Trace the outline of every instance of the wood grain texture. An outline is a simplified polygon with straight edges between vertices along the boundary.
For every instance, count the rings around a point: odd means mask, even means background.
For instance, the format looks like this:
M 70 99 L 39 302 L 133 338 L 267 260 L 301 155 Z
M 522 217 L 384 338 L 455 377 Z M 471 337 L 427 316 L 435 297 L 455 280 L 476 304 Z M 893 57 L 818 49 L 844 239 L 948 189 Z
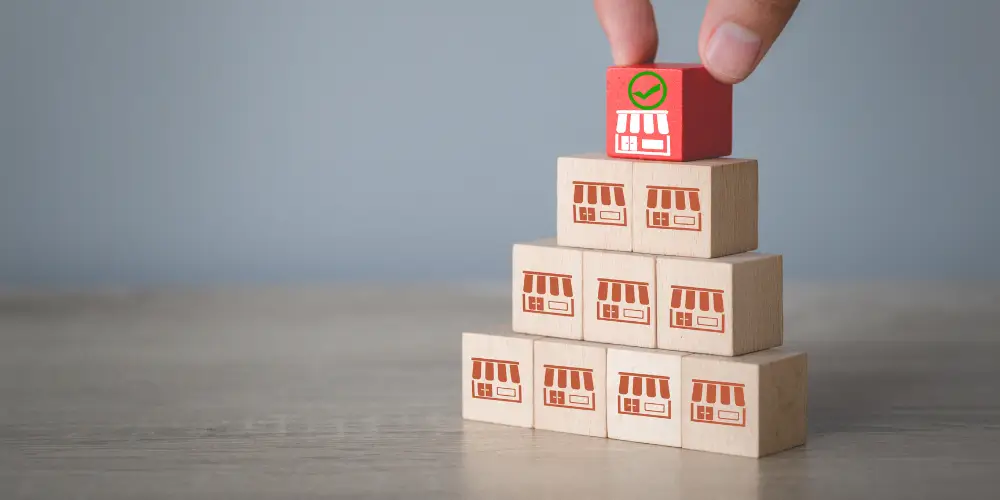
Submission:
M 632 251 L 632 225 L 629 212 L 632 205 L 632 161 L 614 159 L 599 153 L 560 156 L 557 161 L 557 241 L 560 246 L 625 251 Z M 581 216 L 581 209 L 589 211 L 589 219 Z M 620 190 L 620 198 L 616 190 Z
M 681 392 L 681 359 L 687 354 L 662 350 L 615 346 L 608 348 L 607 375 L 608 396 L 607 400 L 608 438 L 676 447 L 681 447 L 681 423 L 686 413 Z M 663 391 L 664 383 L 668 390 Z
M 606 401 L 606 346 L 586 342 L 555 339 L 540 339 L 535 342 L 535 393 L 534 408 L 536 429 L 584 435 L 603 438 L 607 436 Z
M 783 288 L 781 255 L 748 252 L 714 259 L 699 259 L 679 257 L 657 257 L 658 311 L 657 347 L 670 350 L 725 356 L 735 356 L 779 346 L 783 343 L 784 314 L 782 304 Z
M 660 255 L 705 258 L 713 258 L 755 250 L 758 245 L 758 222 L 757 161 L 748 159 L 724 158 L 685 162 L 636 161 L 633 165 L 633 198 L 632 211 L 634 251 Z
M 518 243 L 513 246 L 512 302 L 512 328 L 515 332 L 534 335 L 579 340 L 583 339 L 583 278 L 582 269 L 583 255 L 580 249 L 556 246 L 554 237 L 527 243 Z
M 465 332 L 462 336 L 462 415 L 464 419 L 529 428 L 533 427 L 534 373 L 533 357 L 535 337 L 513 333 L 507 327 L 481 332 Z
M 605 251 L 585 250 L 583 260 L 584 287 L 583 318 L 583 339 L 587 341 L 642 347 L 656 347 L 656 262 L 654 256 L 632 253 Z
M 782 348 L 776 348 L 743 356 L 729 357 L 702 355 L 690 355 L 682 358 L 682 400 L 688 414 L 682 421 L 683 447 L 687 449 L 758 458 L 805 443 L 806 407 L 806 354 Z
M 1000 457 L 1000 402 L 995 381 L 1000 378 L 1000 346 L 995 330 L 1000 321 L 1000 283 L 920 282 L 822 285 L 790 283 L 786 288 L 786 347 L 809 353 L 807 444 L 760 460 L 461 420 L 461 332 L 509 322 L 510 283 L 485 286 L 362 286 L 265 290 L 133 291 L 69 294 L 0 294 L 0 499 L 174 499 L 549 498 L 604 499 L 655 495 L 667 498 L 788 499 L 982 499 L 995 497 Z

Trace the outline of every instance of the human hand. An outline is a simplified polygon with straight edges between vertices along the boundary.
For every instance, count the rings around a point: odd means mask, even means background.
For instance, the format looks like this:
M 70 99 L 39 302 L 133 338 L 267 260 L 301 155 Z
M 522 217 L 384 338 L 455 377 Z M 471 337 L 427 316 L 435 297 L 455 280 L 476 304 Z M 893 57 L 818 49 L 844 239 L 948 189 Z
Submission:
M 720 82 L 734 84 L 745 80 L 754 70 L 780 34 L 798 6 L 799 0 L 709 0 L 700 30 L 698 49 L 702 62 L 710 73 Z M 658 36 L 653 9 L 650 0 L 594 0 L 595 8 L 601 25 L 610 43 L 615 65 L 629 65 L 654 62 L 658 46 Z

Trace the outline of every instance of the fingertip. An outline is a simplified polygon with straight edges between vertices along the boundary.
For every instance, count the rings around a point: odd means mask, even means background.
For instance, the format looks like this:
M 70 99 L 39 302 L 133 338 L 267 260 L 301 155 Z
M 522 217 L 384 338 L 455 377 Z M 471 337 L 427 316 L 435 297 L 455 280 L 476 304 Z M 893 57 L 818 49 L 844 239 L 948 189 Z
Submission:
M 648 0 L 594 0 L 595 8 L 600 23 L 610 44 L 612 58 L 615 65 L 631 65 L 654 62 L 658 47 L 658 35 L 653 8 Z

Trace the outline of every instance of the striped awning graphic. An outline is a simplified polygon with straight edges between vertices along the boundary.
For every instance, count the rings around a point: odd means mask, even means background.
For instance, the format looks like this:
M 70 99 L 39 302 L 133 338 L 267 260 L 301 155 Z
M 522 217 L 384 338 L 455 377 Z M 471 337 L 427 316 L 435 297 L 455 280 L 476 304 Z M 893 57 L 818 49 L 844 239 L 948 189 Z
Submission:
M 697 288 L 693 287 L 673 286 L 670 305 L 672 309 L 679 309 L 708 311 L 712 310 L 717 313 L 724 313 L 723 290 Z
M 703 401 L 707 404 L 713 404 L 718 403 L 724 405 L 734 405 L 740 407 L 746 407 L 744 389 L 745 385 L 732 383 L 702 380 L 693 380 L 693 386 L 691 400 L 694 403 L 699 403 Z
M 585 203 L 593 205 L 599 204 L 607 206 L 614 206 L 625 207 L 624 184 L 619 184 L 574 182 L 574 203 L 579 204 Z
M 617 111 L 616 132 L 620 134 L 627 132 L 633 134 L 639 133 L 669 135 L 669 126 L 667 118 L 667 111 L 622 110 Z
M 630 304 L 634 304 L 637 302 L 642 305 L 649 305 L 650 301 L 649 296 L 649 285 L 645 283 L 606 279 L 599 279 L 598 292 L 598 300 L 601 301 L 624 302 Z
M 562 296 L 569 298 L 573 298 L 573 289 L 570 275 L 544 273 L 529 271 L 524 271 L 523 293 L 535 293 L 543 295 Z
M 644 396 L 650 398 L 654 398 L 658 397 L 664 399 L 670 399 L 669 382 L 669 377 L 644 374 L 630 373 L 621 372 L 619 383 L 619 394 L 625 396 L 630 395 L 638 397 Z
M 700 211 L 701 207 L 701 202 L 699 193 L 699 189 L 661 186 L 647 186 L 647 208 L 652 209 L 659 207 L 665 210 L 675 209 L 680 210 Z
M 570 367 L 550 365 L 544 365 L 545 372 L 544 381 L 545 387 L 550 388 L 561 388 L 559 389 L 571 388 L 576 390 L 583 389 L 587 391 L 594 391 L 594 386 L 593 373 L 591 369 L 585 369 Z
M 476 380 L 495 381 L 505 383 L 509 381 L 516 384 L 520 384 L 520 376 L 517 362 L 482 358 L 472 358 L 473 363 L 472 374 L 472 378 Z

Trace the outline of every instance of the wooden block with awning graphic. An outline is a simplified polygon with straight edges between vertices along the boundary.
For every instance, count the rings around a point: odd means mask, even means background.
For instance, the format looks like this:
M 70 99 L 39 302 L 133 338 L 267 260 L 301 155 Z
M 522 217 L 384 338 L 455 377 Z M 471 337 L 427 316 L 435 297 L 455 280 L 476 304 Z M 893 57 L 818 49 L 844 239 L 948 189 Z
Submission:
M 608 67 L 606 75 L 605 123 L 606 153 L 614 158 L 629 158 L 639 160 L 656 158 L 671 161 L 686 161 L 695 159 L 728 156 L 732 150 L 732 86 L 720 83 L 701 64 L 672 64 L 656 63 Z
M 678 256 L 711 259 L 755 250 L 758 245 L 758 169 L 756 160 L 733 158 L 721 158 L 684 162 L 634 161 L 632 183 L 636 192 L 632 205 L 633 221 L 633 251 L 668 256 Z
M 462 344 L 462 412 L 465 419 L 523 427 L 532 427 L 534 415 L 533 408 L 533 370 L 534 342 L 537 337 L 513 333 L 507 326 L 483 333 L 464 332 Z
M 607 380 L 609 395 L 607 408 L 608 420 L 608 436 L 613 439 L 679 447 L 681 443 L 681 419 L 683 415 L 680 390 L 681 378 L 681 360 L 686 354 L 656 349 L 619 346 L 608 347 Z
M 606 411 L 607 391 L 606 378 L 607 346 L 586 342 L 550 338 L 536 340 L 534 346 L 534 367 L 536 378 L 534 404 L 535 428 L 545 430 L 607 438 L 607 416 Z
M 656 308 L 655 257 L 627 252 L 585 250 L 583 259 L 584 269 L 584 340 L 604 343 L 642 347 L 656 347 Z
M 725 356 L 737 356 L 780 346 L 783 342 L 782 271 L 782 259 L 780 255 L 749 252 L 741 254 L 711 259 L 660 256 L 656 258 L 657 312 L 658 321 L 656 347 L 669 350 Z
M 582 249 L 558 247 L 552 238 L 528 243 L 514 244 L 513 253 L 512 327 L 514 331 L 526 334 L 582 340 L 583 336 L 582 315 L 579 310 L 579 298 L 582 285 Z
M 761 457 L 804 444 L 806 439 L 807 375 L 807 358 L 805 354 L 780 347 L 736 357 L 725 357 L 695 354 L 684 356 L 681 360 L 683 403 L 687 413 L 682 420 L 682 448 L 752 457 Z
M 581 248 L 626 251 L 632 251 L 632 227 L 633 167 L 631 161 L 613 159 L 601 154 L 580 154 L 560 157 L 557 162 L 557 243 L 561 246 Z

